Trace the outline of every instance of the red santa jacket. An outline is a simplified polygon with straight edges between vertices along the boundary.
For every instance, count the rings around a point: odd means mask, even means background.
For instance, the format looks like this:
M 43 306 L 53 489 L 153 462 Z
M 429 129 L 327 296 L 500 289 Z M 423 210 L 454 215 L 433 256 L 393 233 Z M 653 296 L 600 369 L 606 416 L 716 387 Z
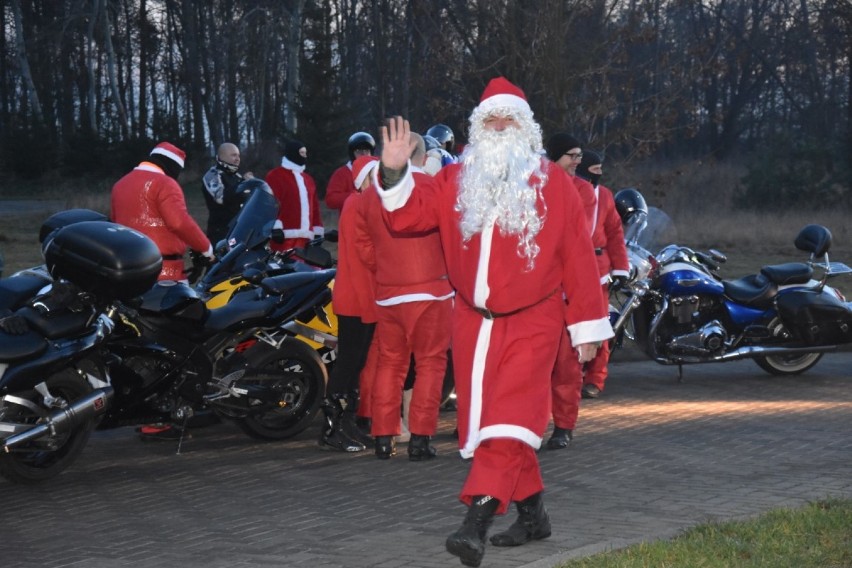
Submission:
M 375 323 L 377 319 L 377 311 L 375 301 L 375 258 L 372 242 L 368 237 L 359 236 L 355 226 L 361 223 L 364 198 L 362 194 L 353 191 L 351 198 L 346 200 L 340 215 L 338 227 L 338 261 L 332 301 L 334 312 L 339 315 L 358 317 L 365 323 Z
M 188 213 L 183 193 L 178 183 L 163 172 L 161 168 L 150 162 L 143 162 L 113 185 L 111 196 L 111 219 L 115 222 L 136 229 L 151 238 L 156 243 L 163 257 L 180 256 L 179 260 L 165 258 L 160 279 L 183 280 L 183 257 L 188 247 L 197 252 L 207 252 L 211 245 L 203 231 Z
M 350 195 L 355 194 L 354 182 L 352 174 L 352 162 L 350 161 L 334 171 L 328 183 L 325 196 L 325 202 L 328 208 L 338 210 L 342 210 L 344 203 Z
M 371 186 L 361 195 L 364 202 L 362 222 L 358 228 L 362 240 L 372 240 L 376 267 L 376 300 L 379 305 L 391 305 L 408 302 L 446 299 L 454 294 L 449 282 L 439 232 L 435 229 L 418 232 L 396 233 L 390 230 L 383 218 L 384 212 L 380 197 L 375 187 Z M 414 171 L 413 177 L 418 189 L 433 184 L 432 177 L 420 171 Z
M 593 189 L 596 200 L 596 209 L 590 229 L 592 233 L 592 239 L 593 245 L 596 249 L 597 259 L 602 284 L 606 283 L 609 276 L 629 276 L 629 263 L 625 245 L 622 225 L 620 217 L 616 211 L 614 198 L 610 190 L 604 186 L 599 185 Z
M 284 158 L 280 167 L 275 168 L 268 173 L 265 179 L 279 203 L 278 219 L 283 223 L 284 236 L 287 240 L 284 244 L 273 243 L 272 248 L 278 250 L 285 250 L 295 245 L 290 241 L 304 239 L 309 240 L 324 234 L 321 212 L 317 195 L 315 182 L 311 176 L 304 171 L 304 166 L 300 166 Z M 296 241 L 296 246 L 305 242 Z
M 452 164 L 443 168 L 435 178 L 435 184 L 414 187 L 414 178 L 407 174 L 394 188 L 382 191 L 381 195 L 387 220 L 395 231 L 423 231 L 439 227 L 450 281 L 459 296 L 468 304 L 502 313 L 512 312 L 535 303 L 564 288 L 568 301 L 565 317 L 574 345 L 603 340 L 613 336 L 596 279 L 589 279 L 586 268 L 596 264 L 583 209 L 571 179 L 555 164 L 548 162 L 543 165 L 549 178 L 542 191 L 543 200 L 547 205 L 547 218 L 535 240 L 541 251 L 532 270 L 527 270 L 527 260 L 518 255 L 518 237 L 513 235 L 503 235 L 496 226 L 490 236 L 490 258 L 495 261 L 480 265 L 483 232 L 474 235 L 466 242 L 460 232 L 460 214 L 455 208 L 461 164 Z M 481 270 L 486 270 L 486 278 L 477 277 Z

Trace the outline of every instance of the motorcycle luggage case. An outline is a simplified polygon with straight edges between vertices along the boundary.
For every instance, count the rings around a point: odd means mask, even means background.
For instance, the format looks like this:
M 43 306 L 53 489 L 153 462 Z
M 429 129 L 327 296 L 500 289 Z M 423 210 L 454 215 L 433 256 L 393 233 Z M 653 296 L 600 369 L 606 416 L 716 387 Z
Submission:
M 799 339 L 804 341 L 809 345 L 830 345 L 852 342 L 852 308 L 830 292 L 811 290 L 794 290 L 778 295 L 776 301 L 779 315 L 787 328 Z
M 155 243 L 142 233 L 121 225 L 104 221 L 83 221 L 66 226 L 53 233 L 44 246 L 44 257 L 49 271 L 54 278 L 66 279 L 99 298 L 107 300 L 115 299 L 124 300 L 140 295 L 150 289 L 156 282 L 162 268 L 162 257 Z

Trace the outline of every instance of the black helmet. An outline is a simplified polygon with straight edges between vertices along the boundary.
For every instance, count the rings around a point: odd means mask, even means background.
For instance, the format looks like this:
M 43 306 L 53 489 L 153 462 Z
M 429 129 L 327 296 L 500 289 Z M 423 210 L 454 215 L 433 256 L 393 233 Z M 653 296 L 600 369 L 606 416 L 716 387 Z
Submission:
M 647 217 L 648 209 L 645 199 L 639 191 L 634 188 L 627 188 L 617 192 L 614 197 L 617 212 L 621 218 L 623 224 L 627 224 L 629 220 L 638 214 Z
M 432 137 L 448 152 L 452 153 L 454 146 L 454 133 L 449 127 L 443 124 L 436 124 L 427 130 L 426 135 Z
M 349 137 L 348 144 L 348 152 L 350 160 L 354 161 L 355 157 L 354 152 L 360 149 L 365 149 L 369 150 L 371 155 L 374 152 L 376 144 L 374 138 L 369 134 L 365 132 L 356 132 Z

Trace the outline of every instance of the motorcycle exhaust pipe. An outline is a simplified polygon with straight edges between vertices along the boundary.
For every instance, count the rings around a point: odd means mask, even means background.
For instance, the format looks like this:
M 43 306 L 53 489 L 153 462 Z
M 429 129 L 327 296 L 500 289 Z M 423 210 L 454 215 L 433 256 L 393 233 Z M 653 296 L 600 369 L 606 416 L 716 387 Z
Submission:
M 8 453 L 15 447 L 48 435 L 54 435 L 68 432 L 83 422 L 96 416 L 106 410 L 115 392 L 111 386 L 106 387 L 97 389 L 88 395 L 74 402 L 65 408 L 56 410 L 49 415 L 46 421 L 18 434 L 6 438 L 3 442 L 3 452 Z
M 710 360 L 720 362 L 765 356 L 786 355 L 801 355 L 809 353 L 822 352 L 829 352 L 838 349 L 835 344 L 830 346 L 819 346 L 794 348 L 774 347 L 762 347 L 758 346 L 744 347 L 728 353 L 714 357 Z

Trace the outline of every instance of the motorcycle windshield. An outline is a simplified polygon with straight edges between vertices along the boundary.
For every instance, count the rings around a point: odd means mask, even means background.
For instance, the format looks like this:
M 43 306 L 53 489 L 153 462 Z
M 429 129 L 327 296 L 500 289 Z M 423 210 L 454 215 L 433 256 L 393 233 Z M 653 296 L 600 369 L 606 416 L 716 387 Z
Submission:
M 244 243 L 248 250 L 264 244 L 269 240 L 278 212 L 278 203 L 267 183 L 263 182 L 256 186 L 238 215 L 234 225 L 227 237 L 229 248 L 233 248 L 237 243 Z

